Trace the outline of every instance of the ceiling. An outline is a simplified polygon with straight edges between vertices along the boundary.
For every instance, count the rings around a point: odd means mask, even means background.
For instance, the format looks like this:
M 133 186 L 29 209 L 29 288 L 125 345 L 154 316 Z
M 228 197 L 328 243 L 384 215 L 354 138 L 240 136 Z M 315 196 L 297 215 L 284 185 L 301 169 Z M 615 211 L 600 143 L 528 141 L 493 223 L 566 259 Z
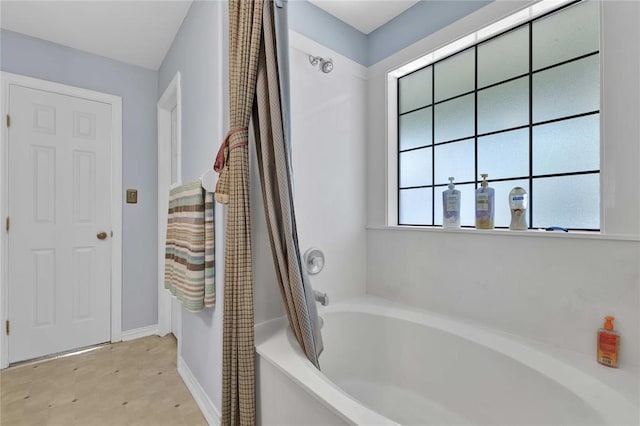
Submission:
M 159 68 L 193 0 L 84 0 L 78 1 L 52 0 L 29 1 L 25 0 L 0 0 L 0 27 L 17 32 L 116 60 L 155 70 Z M 420 0 L 309 0 L 310 2 L 362 32 L 368 34 L 414 5 Z
M 364 34 L 368 34 L 397 16 L 418 2 L 420 0 L 309 0 L 310 2 L 346 23 L 357 29 Z
M 5 29 L 21 33 L 120 61 L 155 70 L 159 68 L 193 0 L 129 1 L 102 1 L 98 0 L 72 1 L 19 1 L 3 0 L 0 4 L 1 12 L 0 26 Z

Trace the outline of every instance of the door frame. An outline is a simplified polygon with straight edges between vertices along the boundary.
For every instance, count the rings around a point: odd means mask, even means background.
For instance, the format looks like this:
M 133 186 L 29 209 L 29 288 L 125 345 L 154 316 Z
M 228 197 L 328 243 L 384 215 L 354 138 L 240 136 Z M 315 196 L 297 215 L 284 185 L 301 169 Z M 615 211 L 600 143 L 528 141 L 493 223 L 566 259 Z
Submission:
M 168 195 L 167 191 L 171 183 L 171 112 L 175 107 L 177 117 L 176 132 L 178 157 L 177 162 L 177 171 L 178 181 L 181 181 L 182 174 L 181 157 L 182 140 L 181 139 L 182 122 L 181 99 L 181 75 L 178 70 L 157 103 L 158 147 L 158 271 L 158 335 L 163 336 L 171 332 L 171 309 L 172 297 L 164 287 L 165 244 L 168 201 Z M 180 309 L 177 318 L 177 326 L 181 329 L 182 317 Z M 181 339 L 178 339 L 178 354 L 180 354 Z
M 8 129 L 5 118 L 9 110 L 9 85 L 15 85 L 100 102 L 111 105 L 112 116 L 111 123 L 111 225 L 112 229 L 111 274 L 110 324 L 111 332 L 111 342 L 121 341 L 122 327 L 122 165 L 122 97 L 72 86 L 1 71 L 0 78 L 0 116 L 2 120 L 2 131 L 0 135 L 0 215 L 3 225 L 8 214 Z M 0 231 L 0 301 L 0 319 L 2 326 L 0 333 L 0 368 L 5 368 L 9 366 L 8 339 L 4 325 L 7 319 L 9 302 L 8 297 L 8 241 L 6 228 Z

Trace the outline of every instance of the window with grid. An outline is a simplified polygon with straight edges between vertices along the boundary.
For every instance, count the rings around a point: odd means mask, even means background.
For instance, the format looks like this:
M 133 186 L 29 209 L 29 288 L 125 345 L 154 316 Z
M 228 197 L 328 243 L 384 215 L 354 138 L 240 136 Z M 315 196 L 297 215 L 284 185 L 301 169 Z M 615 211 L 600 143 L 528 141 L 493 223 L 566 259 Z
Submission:
M 448 177 L 454 176 L 457 189 L 462 192 L 461 221 L 463 226 L 473 226 L 475 221 L 475 190 L 479 185 L 481 173 L 488 173 L 490 185 L 495 189 L 495 227 L 508 227 L 510 220 L 508 193 L 515 186 L 523 187 L 530 195 L 528 222 L 530 228 L 557 226 L 579 230 L 600 230 L 600 111 L 599 2 L 585 0 L 566 6 L 413 72 L 398 79 L 398 225 L 442 225 L 442 192 L 447 189 Z

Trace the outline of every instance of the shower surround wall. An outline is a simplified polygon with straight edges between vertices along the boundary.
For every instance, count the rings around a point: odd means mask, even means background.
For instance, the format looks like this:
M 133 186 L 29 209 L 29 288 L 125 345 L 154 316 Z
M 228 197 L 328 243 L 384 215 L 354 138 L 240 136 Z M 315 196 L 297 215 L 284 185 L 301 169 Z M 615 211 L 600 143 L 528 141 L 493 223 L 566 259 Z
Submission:
M 386 85 L 388 72 L 420 56 L 520 9 L 525 3 L 495 2 L 369 68 L 368 151 L 368 170 L 367 293 L 421 308 L 441 313 L 573 351 L 595 358 L 595 333 L 605 315 L 616 315 L 616 326 L 625 340 L 620 350 L 623 368 L 637 367 L 639 358 L 640 321 L 639 290 L 640 260 L 639 181 L 640 159 L 638 118 L 640 114 L 639 83 L 640 34 L 636 25 L 640 15 L 640 5 L 636 2 L 603 1 L 602 26 L 602 172 L 603 228 L 607 234 L 622 236 L 618 238 L 599 236 L 583 238 L 564 235 L 547 235 L 532 231 L 527 235 L 495 231 L 446 232 L 438 229 L 387 228 L 387 173 L 395 173 L 386 156 L 396 148 L 387 146 Z
M 294 187 L 294 200 L 301 252 L 315 246 L 324 252 L 326 263 L 322 272 L 311 277 L 312 288 L 328 293 L 331 302 L 364 294 L 366 267 L 366 201 L 364 192 L 366 173 L 366 124 L 366 68 L 347 58 L 291 30 L 290 35 L 291 112 L 292 124 L 292 160 Z M 272 259 L 262 204 L 262 196 L 257 175 L 252 175 L 251 185 L 252 221 L 254 237 L 254 278 L 256 323 L 284 315 L 280 293 L 274 278 Z M 334 70 L 330 73 L 324 73 L 309 63 L 309 54 L 334 59 Z M 254 161 L 251 170 L 257 170 Z
M 296 216 L 301 252 L 315 246 L 325 253 L 326 264 L 321 273 L 310 277 L 313 289 L 328 293 L 331 304 L 365 294 L 366 256 L 366 201 L 364 192 L 366 173 L 366 68 L 347 58 L 291 30 L 290 35 L 291 113 L 292 123 L 292 160 Z M 291 378 L 281 376 L 276 367 L 257 357 L 258 366 L 257 391 L 258 424 L 270 425 L 295 424 L 322 425 L 344 423 L 307 392 L 292 391 Z M 275 278 L 254 155 L 252 155 L 251 190 L 255 305 L 255 321 L 258 323 L 285 315 L 281 296 Z M 327 75 L 309 63 L 309 54 L 334 59 L 334 70 Z
M 363 189 L 366 184 L 366 125 L 366 72 L 365 68 L 312 41 L 294 33 L 291 38 L 292 46 L 290 55 L 291 71 L 293 138 L 292 144 L 296 211 L 302 252 L 314 245 L 324 251 L 326 263 L 322 272 L 310 278 L 315 289 L 328 293 L 331 301 L 363 294 L 365 289 L 366 261 L 366 198 Z M 308 54 L 310 50 L 316 55 L 334 58 L 334 70 L 327 74 L 309 65 Z

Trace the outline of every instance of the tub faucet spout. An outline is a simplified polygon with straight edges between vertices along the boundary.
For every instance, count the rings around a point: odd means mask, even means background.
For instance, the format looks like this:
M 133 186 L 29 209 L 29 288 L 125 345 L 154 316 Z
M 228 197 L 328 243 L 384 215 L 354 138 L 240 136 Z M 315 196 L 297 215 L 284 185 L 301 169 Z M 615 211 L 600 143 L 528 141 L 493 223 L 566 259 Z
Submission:
M 322 293 L 316 290 L 314 290 L 314 297 L 316 302 L 320 302 L 322 306 L 327 306 L 329 303 L 329 299 L 327 294 L 326 293 Z

